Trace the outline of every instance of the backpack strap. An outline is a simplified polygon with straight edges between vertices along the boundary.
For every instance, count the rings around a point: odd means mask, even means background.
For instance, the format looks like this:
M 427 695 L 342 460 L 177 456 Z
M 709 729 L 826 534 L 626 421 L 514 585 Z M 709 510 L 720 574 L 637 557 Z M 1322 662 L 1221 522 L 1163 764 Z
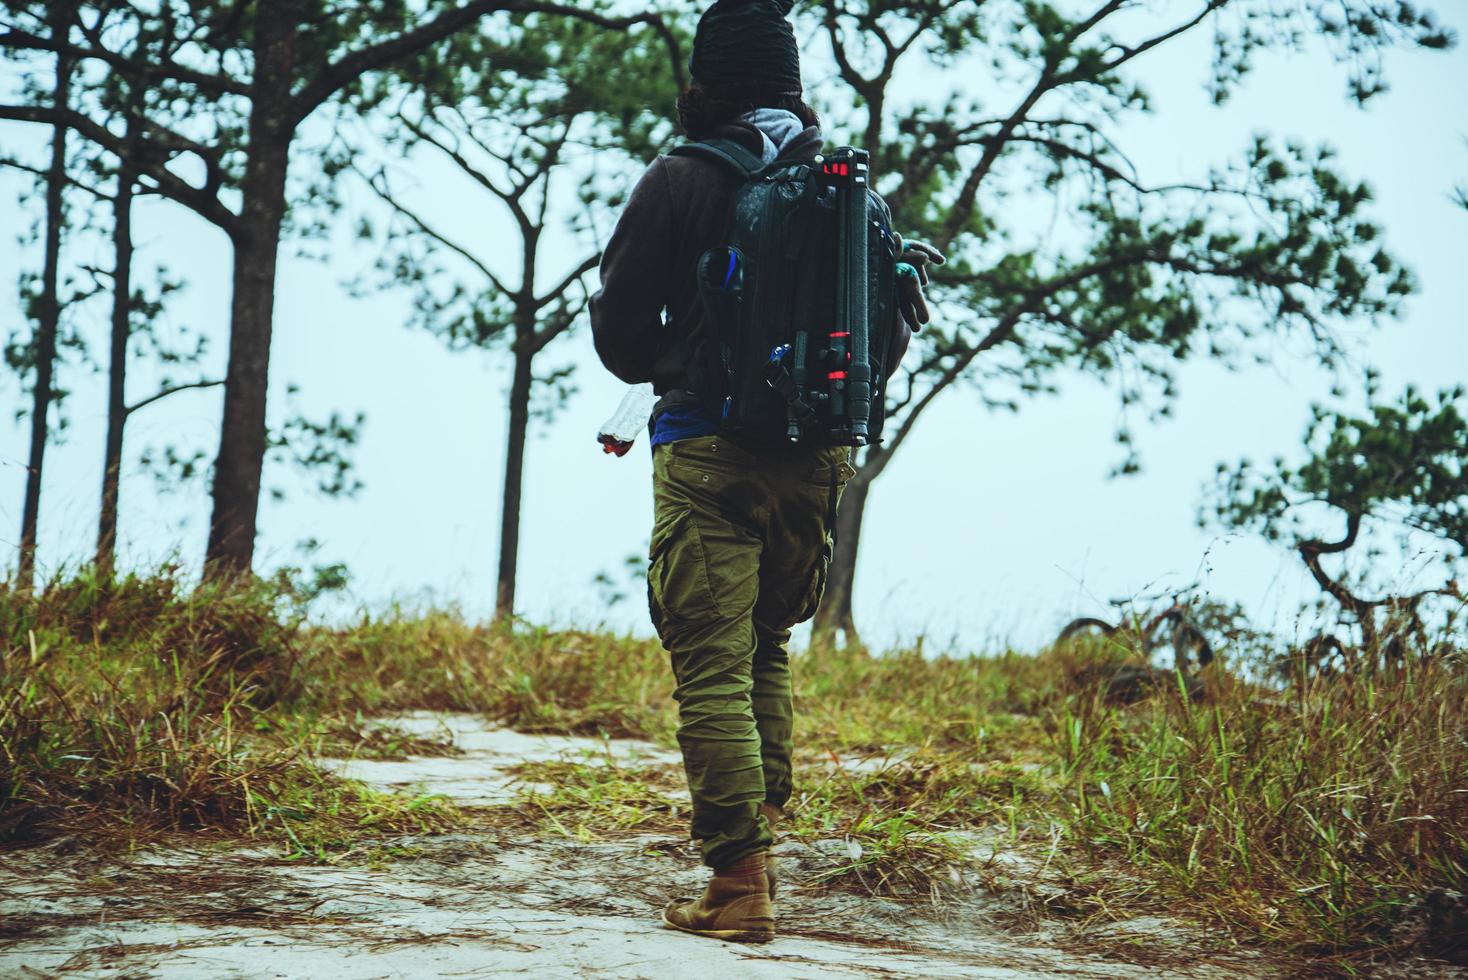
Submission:
M 735 140 L 719 137 L 706 140 L 682 144 L 669 151 L 669 155 L 686 156 L 707 160 L 733 173 L 743 180 L 749 180 L 767 168 L 763 159 Z

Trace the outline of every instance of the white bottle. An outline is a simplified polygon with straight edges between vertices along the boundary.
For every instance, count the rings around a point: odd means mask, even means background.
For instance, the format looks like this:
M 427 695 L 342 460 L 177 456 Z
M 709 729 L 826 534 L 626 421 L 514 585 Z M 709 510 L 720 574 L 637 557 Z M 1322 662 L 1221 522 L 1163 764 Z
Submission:
M 598 439 L 605 453 L 623 456 L 630 450 L 638 434 L 647 428 L 657 397 L 650 382 L 629 387 L 613 415 L 599 428 Z

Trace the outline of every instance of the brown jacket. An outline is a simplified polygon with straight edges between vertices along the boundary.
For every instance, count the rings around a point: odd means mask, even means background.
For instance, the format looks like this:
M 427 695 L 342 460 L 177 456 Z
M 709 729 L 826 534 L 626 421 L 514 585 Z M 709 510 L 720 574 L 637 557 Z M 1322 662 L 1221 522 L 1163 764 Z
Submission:
M 708 160 L 683 156 L 659 156 L 635 185 L 604 252 L 600 269 L 602 286 L 589 303 L 594 345 L 605 367 L 628 384 L 652 381 L 657 394 L 689 389 L 686 368 L 691 355 L 690 336 L 697 326 L 695 265 L 704 252 L 723 243 L 737 178 Z M 751 124 L 739 122 L 720 129 L 716 135 L 736 139 L 758 155 L 763 139 Z M 794 139 L 782 156 L 814 156 L 822 149 L 819 131 L 812 126 Z M 889 372 L 899 364 L 909 337 L 905 324 L 894 346 Z

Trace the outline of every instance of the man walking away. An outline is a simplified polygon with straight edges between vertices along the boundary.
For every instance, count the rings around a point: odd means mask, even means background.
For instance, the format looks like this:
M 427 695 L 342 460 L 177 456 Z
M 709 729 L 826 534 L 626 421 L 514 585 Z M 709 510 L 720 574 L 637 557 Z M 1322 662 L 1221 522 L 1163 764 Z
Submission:
M 839 493 L 853 473 L 849 447 L 802 443 L 734 441 L 710 403 L 717 346 L 697 285 L 699 258 L 726 242 L 732 204 L 743 182 L 738 174 L 700 155 L 669 155 L 655 160 L 637 183 L 603 255 L 600 290 L 590 302 L 595 346 L 606 367 L 629 384 L 651 381 L 659 397 L 652 420 L 654 510 L 647 585 L 652 620 L 672 663 L 680 720 L 678 735 L 692 800 L 692 834 L 714 874 L 702 898 L 671 903 L 663 914 L 667 926 L 717 938 L 762 942 L 774 937 L 772 830 L 791 794 L 792 690 L 787 646 L 791 627 L 816 613 L 831 556 L 830 530 Z M 796 39 L 787 18 L 792 0 L 716 0 L 699 21 L 690 66 L 692 84 L 677 102 L 680 127 L 693 140 L 729 140 L 761 162 L 812 160 L 823 146 L 815 112 L 803 101 Z M 911 244 L 900 255 L 910 268 L 899 270 L 904 318 L 927 320 L 915 271 L 942 257 Z M 907 346 L 909 330 L 899 319 L 884 367 L 889 376 Z

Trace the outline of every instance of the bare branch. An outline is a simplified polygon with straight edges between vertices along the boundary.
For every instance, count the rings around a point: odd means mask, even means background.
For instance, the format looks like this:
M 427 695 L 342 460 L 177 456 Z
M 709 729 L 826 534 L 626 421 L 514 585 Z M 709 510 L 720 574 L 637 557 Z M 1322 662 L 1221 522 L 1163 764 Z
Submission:
M 1159 257 L 1143 252 L 1118 254 L 1107 259 L 1075 268 L 1056 278 L 1036 284 L 1024 291 L 1022 299 L 992 327 L 978 343 L 960 352 L 905 415 L 892 439 L 884 446 L 880 457 L 890 457 L 907 437 L 917 418 L 936 398 L 940 393 L 960 377 L 979 355 L 1009 340 L 1023 318 L 1039 311 L 1045 299 L 1095 276 L 1127 266 L 1147 261 L 1166 261 L 1167 256 Z M 879 458 L 878 471 L 886 465 L 886 458 Z
M 598 252 L 587 257 L 562 279 L 560 283 L 542 296 L 533 299 L 534 306 L 538 309 L 559 298 L 588 272 L 596 267 L 600 260 L 602 254 Z
M 155 180 L 157 192 L 189 208 L 221 228 L 233 237 L 238 231 L 238 218 L 208 188 L 202 189 L 187 183 L 158 162 L 150 162 L 139 167 L 139 174 Z M 45 106 L 0 106 L 0 119 L 51 124 L 62 123 L 121 159 L 127 155 L 127 141 L 92 119 L 76 111 Z
M 1009 338 L 1023 316 L 1030 312 L 1029 305 L 1024 305 L 1014 309 L 992 328 L 978 344 L 960 353 L 909 410 L 903 418 L 896 433 L 884 448 L 884 456 L 890 457 L 909 435 L 917 418 L 936 398 L 941 392 L 958 379 L 973 361 L 981 354 Z M 884 458 L 879 465 L 884 467 L 887 462 Z
M 368 175 L 352 164 L 353 169 L 376 194 L 396 212 L 406 218 L 425 235 L 462 257 L 483 274 L 496 289 L 507 296 L 516 297 L 520 291 L 507 288 L 504 284 L 483 261 L 466 248 L 430 226 L 424 219 L 401 203 L 391 192 L 387 184 L 386 172 L 380 169 L 376 175 Z
M 513 190 L 507 191 L 502 189 L 491 178 L 472 163 L 455 147 L 449 145 L 429 132 L 427 128 L 399 114 L 398 119 L 416 137 L 434 147 L 447 156 L 469 176 L 503 201 L 513 214 L 522 232 L 527 234 L 533 225 L 521 202 L 521 198 L 530 185 L 516 183 Z M 498 159 L 503 159 L 475 139 L 476 144 Z
M 1169 30 L 1150 38 L 1134 47 L 1119 45 L 1113 46 L 1122 53 L 1104 65 L 1104 71 L 1112 71 L 1157 46 L 1193 29 L 1214 12 L 1227 4 L 1231 0 L 1207 0 L 1203 8 L 1191 19 Z
M 538 353 L 557 337 L 570 328 L 589 304 L 589 294 L 583 289 L 582 299 L 575 307 L 567 306 L 545 320 L 543 325 L 530 336 L 530 348 L 532 355 Z
M 518 127 L 513 143 L 507 152 L 501 153 L 479 136 L 478 127 L 468 119 L 461 106 L 445 107 L 455 115 L 459 124 L 459 129 L 455 136 L 461 135 L 468 139 L 487 155 L 498 161 L 511 174 L 510 183 L 515 187 L 528 186 L 532 181 L 530 175 L 515 162 L 515 153 L 520 141 L 524 136 L 523 130 Z
M 0 157 L 0 168 L 6 168 L 49 179 L 50 174 L 49 170 L 34 166 L 9 157 Z M 116 197 L 81 181 L 70 175 L 66 175 L 65 180 L 68 185 L 83 191 L 99 200 L 114 201 Z
M 559 135 L 547 143 L 542 143 L 543 148 L 531 181 L 541 181 L 541 185 L 535 225 L 537 237 L 545 227 L 551 195 L 551 174 L 570 135 L 576 116 L 573 114 L 566 119 Z
M 202 389 L 220 386 L 226 383 L 221 379 L 215 380 L 205 380 L 166 387 L 134 404 L 124 407 L 124 414 L 128 416 L 151 404 L 171 395 L 185 390 Z

